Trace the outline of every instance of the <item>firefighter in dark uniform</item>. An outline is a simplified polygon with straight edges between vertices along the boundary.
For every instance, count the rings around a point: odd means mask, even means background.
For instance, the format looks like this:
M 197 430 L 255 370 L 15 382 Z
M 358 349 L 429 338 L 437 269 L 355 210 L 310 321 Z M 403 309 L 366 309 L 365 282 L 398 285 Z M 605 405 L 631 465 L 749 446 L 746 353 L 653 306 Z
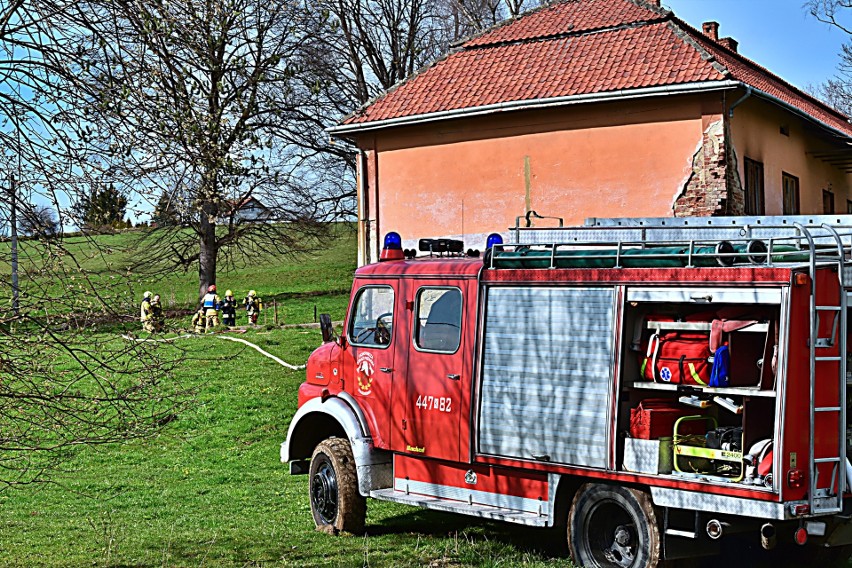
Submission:
M 221 308 L 223 324 L 227 326 L 232 327 L 236 325 L 235 323 L 237 304 L 235 299 L 231 290 L 227 290 L 224 298 L 221 303 Z

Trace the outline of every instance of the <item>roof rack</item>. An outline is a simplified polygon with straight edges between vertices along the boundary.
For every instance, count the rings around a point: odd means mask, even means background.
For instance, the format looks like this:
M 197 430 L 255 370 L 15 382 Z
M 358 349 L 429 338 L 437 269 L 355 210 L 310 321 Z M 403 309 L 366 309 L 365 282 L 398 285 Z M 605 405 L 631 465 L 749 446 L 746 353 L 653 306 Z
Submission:
M 495 252 L 486 258 L 486 265 L 493 268 L 611 268 L 634 267 L 692 267 L 754 265 L 772 266 L 779 263 L 846 262 L 852 249 L 852 215 L 823 215 L 816 216 L 676 218 L 641 218 L 587 219 L 585 225 L 576 227 L 561 226 L 545 228 L 528 226 L 520 227 L 520 216 L 512 230 L 515 242 L 495 247 Z

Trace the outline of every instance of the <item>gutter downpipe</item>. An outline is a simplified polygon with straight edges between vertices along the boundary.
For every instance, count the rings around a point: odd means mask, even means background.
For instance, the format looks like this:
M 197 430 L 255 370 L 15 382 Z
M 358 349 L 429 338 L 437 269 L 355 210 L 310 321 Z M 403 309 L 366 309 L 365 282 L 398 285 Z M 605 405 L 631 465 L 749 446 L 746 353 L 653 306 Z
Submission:
M 754 89 L 749 85 L 745 85 L 746 89 L 746 93 L 739 99 L 732 104 L 729 109 L 729 118 L 733 118 L 735 108 L 744 102 L 752 96 Z
M 365 151 L 359 147 L 358 152 L 358 191 L 361 197 L 360 210 L 361 216 L 359 223 L 363 232 L 364 252 L 364 265 L 371 264 L 370 233 L 368 183 L 367 182 L 367 156 Z

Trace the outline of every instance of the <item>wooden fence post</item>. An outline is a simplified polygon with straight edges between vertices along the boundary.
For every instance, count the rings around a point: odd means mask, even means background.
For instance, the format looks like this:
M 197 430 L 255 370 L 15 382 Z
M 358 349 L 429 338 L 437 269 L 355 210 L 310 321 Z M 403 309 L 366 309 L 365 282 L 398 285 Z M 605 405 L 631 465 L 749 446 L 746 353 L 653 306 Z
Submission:
M 277 300 L 273 298 L 273 307 L 274 313 L 273 322 L 276 327 L 278 326 L 278 321 L 279 323 L 278 316 L 278 311 Z

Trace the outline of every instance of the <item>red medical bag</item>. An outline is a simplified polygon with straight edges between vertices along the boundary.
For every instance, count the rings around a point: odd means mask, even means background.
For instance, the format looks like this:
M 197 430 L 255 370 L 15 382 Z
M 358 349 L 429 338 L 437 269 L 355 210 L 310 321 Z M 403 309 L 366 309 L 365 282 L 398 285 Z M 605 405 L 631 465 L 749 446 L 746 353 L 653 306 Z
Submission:
M 642 363 L 642 375 L 645 379 L 665 383 L 705 386 L 709 384 L 712 365 L 708 360 L 711 356 L 708 333 L 673 331 L 662 333 L 655 333 L 649 340 L 646 352 L 646 356 Z

